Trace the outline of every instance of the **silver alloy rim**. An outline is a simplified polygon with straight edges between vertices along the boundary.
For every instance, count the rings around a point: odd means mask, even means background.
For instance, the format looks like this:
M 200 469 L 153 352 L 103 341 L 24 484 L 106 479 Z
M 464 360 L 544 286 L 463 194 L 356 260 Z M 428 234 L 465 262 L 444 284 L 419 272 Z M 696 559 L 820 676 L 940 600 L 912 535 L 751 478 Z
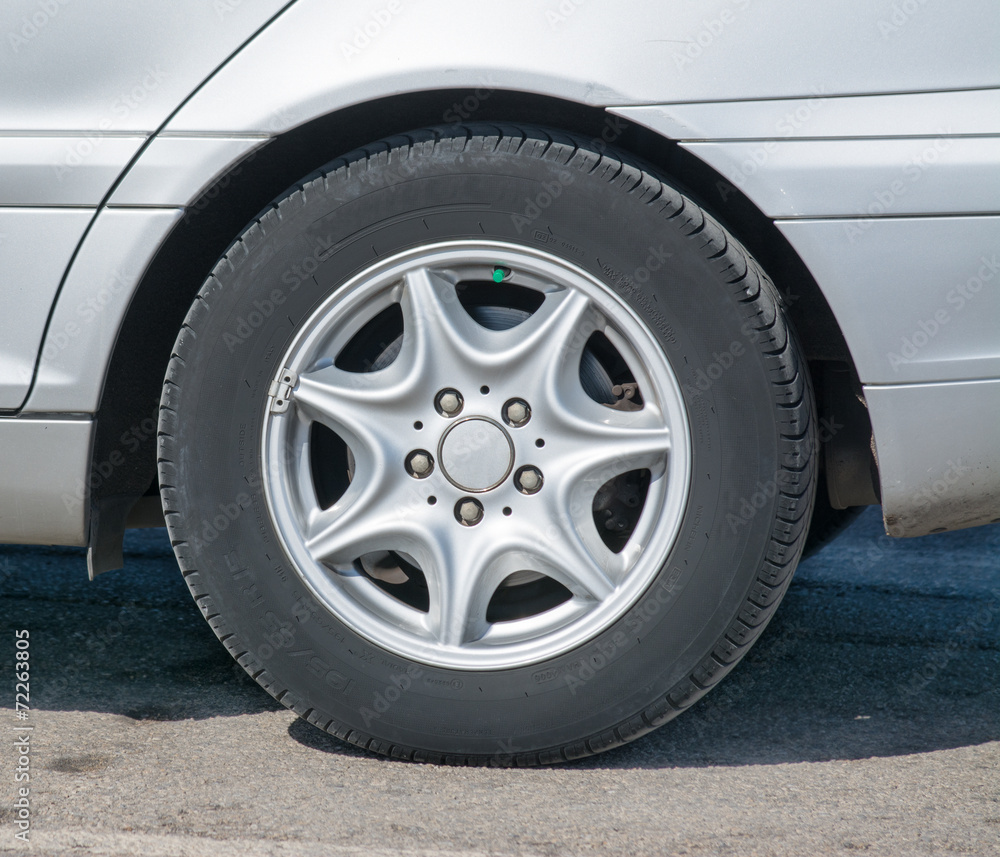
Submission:
M 338 289 L 306 321 L 285 354 L 269 399 L 261 441 L 266 505 L 296 572 L 325 608 L 368 641 L 401 656 L 438 667 L 472 670 L 511 668 L 548 660 L 582 645 L 621 618 L 648 588 L 676 539 L 688 493 L 691 454 L 688 424 L 678 382 L 653 334 L 623 301 L 582 269 L 545 252 L 500 242 L 460 241 L 429 245 L 378 261 Z M 581 361 L 595 331 L 614 347 L 640 391 L 641 405 L 625 410 L 596 401 L 581 382 Z M 460 297 L 460 289 L 485 288 L 492 281 L 534 292 L 539 306 L 511 327 L 491 328 L 474 319 Z M 361 328 L 398 306 L 403 329 L 394 360 L 371 371 L 351 371 L 336 364 Z M 639 472 L 648 483 L 623 546 L 610 546 L 600 532 L 594 509 L 600 489 Z M 343 492 L 325 505 L 319 497 L 314 422 L 332 431 L 348 450 L 351 477 Z M 407 571 L 392 571 L 426 593 L 426 606 L 402 599 L 365 564 L 371 556 L 390 556 Z M 519 594 L 547 588 L 565 593 L 555 606 L 518 607 Z M 514 619 L 491 612 L 499 601 L 513 604 Z

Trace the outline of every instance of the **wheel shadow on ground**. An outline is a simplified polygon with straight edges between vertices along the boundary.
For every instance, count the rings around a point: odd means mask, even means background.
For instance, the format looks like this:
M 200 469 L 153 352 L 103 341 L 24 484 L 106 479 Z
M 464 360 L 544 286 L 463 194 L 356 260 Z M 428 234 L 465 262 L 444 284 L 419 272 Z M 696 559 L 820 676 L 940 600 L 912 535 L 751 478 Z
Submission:
M 839 540 L 803 563 L 774 621 L 748 657 L 715 689 L 683 715 L 635 743 L 575 764 L 596 768 L 744 765 L 892 756 L 977 745 L 1000 737 L 1000 525 L 915 540 L 887 540 L 874 510 L 861 517 Z M 32 637 L 32 705 L 41 710 L 107 712 L 142 720 L 183 720 L 282 710 L 280 706 L 234 663 L 193 604 L 162 530 L 128 534 L 127 569 L 87 581 L 84 553 L 76 548 L 0 547 L 0 626 L 30 629 Z M 315 750 L 353 756 L 364 752 L 298 720 L 289 727 L 290 738 Z
M 890 757 L 977 745 L 1000 739 L 1000 527 L 995 526 L 919 539 L 893 540 L 884 535 L 877 509 L 869 510 L 836 541 L 802 564 L 782 605 L 760 641 L 729 676 L 689 710 L 649 735 L 621 748 L 574 763 L 582 768 L 617 769 L 754 765 Z M 300 743 L 321 751 L 352 755 L 360 751 L 300 720 L 290 725 L 289 735 Z
M 946 639 L 937 647 L 922 640 L 909 645 L 874 640 L 884 627 L 867 639 L 840 639 L 808 630 L 814 610 L 835 610 L 839 605 L 827 603 L 844 596 L 805 588 L 790 593 L 777 617 L 755 649 L 720 685 L 679 717 L 632 744 L 572 764 L 595 769 L 736 766 L 890 757 L 977 745 L 1000 739 L 1000 657 L 996 648 L 975 643 L 935 670 L 947 657 Z M 289 725 L 289 735 L 299 743 L 325 752 L 354 755 L 363 752 L 300 720 Z M 876 621 L 881 617 L 860 609 L 856 619 Z M 985 601 L 980 607 L 985 617 L 991 606 Z M 912 678 L 917 667 L 919 680 Z
M 126 538 L 125 569 L 104 574 L 92 582 L 87 579 L 86 554 L 83 549 L 27 546 L 0 546 L 0 627 L 29 629 L 31 644 L 31 707 L 36 710 L 109 712 L 138 720 L 170 721 L 259 713 L 283 708 L 238 667 L 200 614 L 182 578 L 164 530 L 129 531 Z

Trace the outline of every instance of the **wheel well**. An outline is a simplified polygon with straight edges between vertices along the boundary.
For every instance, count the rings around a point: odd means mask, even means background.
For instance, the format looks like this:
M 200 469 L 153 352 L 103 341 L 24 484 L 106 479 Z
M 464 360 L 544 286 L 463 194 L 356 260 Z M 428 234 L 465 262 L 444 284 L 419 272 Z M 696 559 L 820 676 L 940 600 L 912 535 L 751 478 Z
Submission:
M 203 193 L 169 235 L 141 279 L 122 324 L 109 366 L 98 412 L 93 461 L 104 461 L 125 435 L 156 413 L 164 374 L 177 332 L 207 274 L 248 223 L 288 188 L 333 159 L 371 141 L 419 127 L 477 121 L 530 123 L 563 130 L 607 143 L 646 162 L 709 211 L 744 243 L 776 282 L 811 365 L 848 364 L 847 378 L 855 376 L 844 338 L 823 295 L 807 269 L 771 221 L 735 187 L 674 142 L 598 108 L 529 93 L 483 89 L 456 89 L 392 96 L 341 110 L 306 123 L 274 139 L 234 166 Z M 108 508 L 127 509 L 135 498 L 155 493 L 155 438 L 151 439 L 103 482 L 92 499 L 92 520 L 114 530 L 125 527 L 124 513 L 107 514 Z M 91 544 L 121 543 L 117 532 L 95 532 L 92 525 Z

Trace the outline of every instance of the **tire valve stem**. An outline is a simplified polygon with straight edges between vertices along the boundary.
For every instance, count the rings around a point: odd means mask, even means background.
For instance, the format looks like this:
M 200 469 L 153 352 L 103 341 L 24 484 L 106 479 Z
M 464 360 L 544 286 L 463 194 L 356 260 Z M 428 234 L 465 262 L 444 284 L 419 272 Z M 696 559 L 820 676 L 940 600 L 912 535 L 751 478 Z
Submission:
M 495 283 L 499 283 L 508 278 L 511 274 L 511 270 L 502 266 L 495 266 L 493 272 L 493 280 Z

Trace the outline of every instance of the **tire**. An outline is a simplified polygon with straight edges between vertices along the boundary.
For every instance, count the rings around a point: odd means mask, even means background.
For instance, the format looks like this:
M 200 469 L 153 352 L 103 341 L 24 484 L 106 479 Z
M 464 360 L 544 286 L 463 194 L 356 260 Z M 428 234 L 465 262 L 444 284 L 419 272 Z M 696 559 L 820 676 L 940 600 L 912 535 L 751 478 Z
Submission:
M 774 286 L 742 246 L 704 211 L 647 169 L 597 142 L 536 128 L 473 126 L 428 129 L 381 141 L 336 160 L 279 199 L 236 240 L 200 289 L 177 339 L 163 388 L 159 430 L 159 476 L 166 520 L 179 565 L 198 606 L 234 658 L 269 693 L 315 726 L 356 745 L 397 758 L 458 764 L 534 765 L 581 758 L 631 741 L 677 716 L 728 673 L 762 632 L 786 590 L 804 542 L 815 491 L 814 405 L 805 365 Z

